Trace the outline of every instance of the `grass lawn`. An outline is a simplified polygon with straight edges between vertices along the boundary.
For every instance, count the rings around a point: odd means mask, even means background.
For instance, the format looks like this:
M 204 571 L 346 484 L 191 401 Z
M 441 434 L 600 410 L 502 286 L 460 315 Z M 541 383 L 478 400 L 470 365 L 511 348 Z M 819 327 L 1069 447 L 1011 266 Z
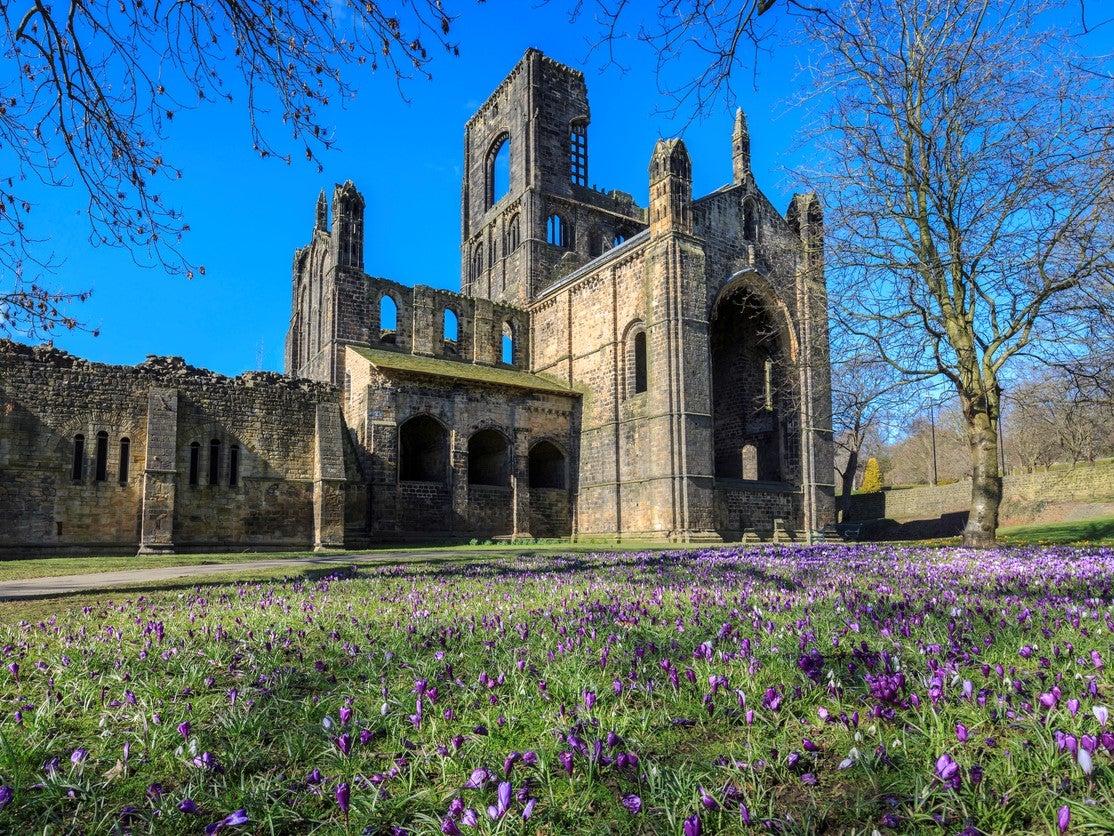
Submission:
M 370 564 L 339 576 L 182 583 L 163 590 L 120 590 L 68 601 L 76 606 L 0 627 L 0 831 L 67 833 L 506 834 L 921 833 L 1102 833 L 1114 828 L 1114 727 L 1110 722 L 1114 571 L 1110 548 L 909 549 L 892 546 L 779 547 L 578 555 L 572 554 L 487 555 L 481 560 L 415 556 L 401 565 Z
M 1091 544 L 1114 545 L 1114 517 L 1107 517 L 1073 521 L 1024 525 L 1000 528 L 998 534 L 1000 542 L 1011 545 L 1040 544 Z

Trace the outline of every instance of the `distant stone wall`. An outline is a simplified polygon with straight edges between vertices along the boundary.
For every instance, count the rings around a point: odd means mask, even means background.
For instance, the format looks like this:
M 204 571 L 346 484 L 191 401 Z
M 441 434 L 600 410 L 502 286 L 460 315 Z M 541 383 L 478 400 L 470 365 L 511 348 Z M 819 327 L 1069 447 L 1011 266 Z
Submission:
M 1114 464 L 1078 465 L 1072 469 L 1009 475 L 1003 478 L 1003 510 L 1007 512 L 1016 505 L 1041 501 L 1060 502 L 1084 502 L 1114 499 Z M 860 520 L 886 518 L 901 520 L 936 518 L 950 512 L 966 510 L 970 502 L 971 480 L 963 480 L 952 484 L 887 490 L 874 494 L 857 494 L 853 496 L 850 518 Z
M 232 379 L 186 365 L 180 358 L 151 358 L 135 367 L 94 364 L 48 346 L 32 347 L 0 341 L 0 552 L 25 553 L 37 550 L 172 551 L 238 548 L 306 548 L 343 543 L 343 511 L 336 506 L 346 480 L 338 394 L 328 386 L 256 372 Z

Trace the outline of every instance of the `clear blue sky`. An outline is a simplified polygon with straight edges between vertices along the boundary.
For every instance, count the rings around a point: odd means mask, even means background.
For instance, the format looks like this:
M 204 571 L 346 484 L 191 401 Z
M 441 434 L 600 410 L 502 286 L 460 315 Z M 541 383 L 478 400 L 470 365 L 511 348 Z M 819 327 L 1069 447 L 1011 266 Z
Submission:
M 138 267 L 126 251 L 90 248 L 76 190 L 48 190 L 34 212 L 38 229 L 51 229 L 53 252 L 65 262 L 52 282 L 68 289 L 93 288 L 92 298 L 72 311 L 101 335 L 58 331 L 53 336 L 56 346 L 94 361 L 122 364 L 141 363 L 147 354 L 183 356 L 189 363 L 231 375 L 257 368 L 282 371 L 284 335 L 289 321 L 291 264 L 294 249 L 308 242 L 318 190 L 351 178 L 366 197 L 365 270 L 405 283 L 459 289 L 460 190 L 463 129 L 465 121 L 531 46 L 586 73 L 592 117 L 589 135 L 589 182 L 631 192 L 642 206 L 647 202 L 647 167 L 656 137 L 677 135 L 684 125 L 653 113 L 667 103 L 657 92 L 649 53 L 633 44 L 622 56 L 631 63 L 630 73 L 600 72 L 600 61 L 586 58 L 588 26 L 569 26 L 566 4 L 559 0 L 538 8 L 520 0 L 458 1 L 462 16 L 453 29 L 463 51 L 459 58 L 439 54 L 433 65 L 434 80 L 408 83 L 409 104 L 399 97 L 392 79 L 383 73 L 361 82 L 359 97 L 344 110 L 333 110 L 339 149 L 323 156 L 324 173 L 304 161 L 261 160 L 252 153 L 246 115 L 238 104 L 212 104 L 176 115 L 163 155 L 184 171 L 184 179 L 165 188 L 163 199 L 184 210 L 192 228 L 184 245 L 193 262 L 206 265 L 206 274 L 189 280 Z M 798 121 L 780 102 L 794 74 L 790 62 L 764 56 L 756 94 L 746 78 L 741 103 L 749 116 L 756 177 L 777 206 L 785 208 L 794 189 L 778 168 Z M 683 134 L 693 159 L 696 195 L 707 193 L 730 180 L 731 112 L 688 127 Z
M 338 149 L 323 156 L 324 173 L 296 157 L 290 165 L 252 153 L 246 114 L 239 104 L 215 103 L 176 115 L 163 155 L 185 175 L 163 191 L 164 201 L 183 210 L 192 228 L 184 244 L 187 255 L 207 272 L 191 280 L 136 266 L 127 251 L 90 248 L 76 190 L 48 189 L 34 211 L 37 231 L 50 230 L 54 254 L 65 262 L 51 284 L 73 290 L 92 288 L 93 296 L 73 313 L 101 333 L 55 332 L 55 345 L 82 357 L 106 363 L 135 364 L 148 354 L 184 356 L 189 363 L 231 375 L 258 368 L 282 371 L 284 338 L 289 319 L 291 264 L 294 249 L 309 242 L 318 190 L 351 178 L 366 197 L 365 270 L 404 283 L 459 289 L 460 185 L 464 122 L 531 46 L 586 73 L 592 117 L 589 133 L 589 183 L 630 192 L 642 206 L 647 202 L 647 167 L 656 138 L 682 133 L 693 161 L 695 194 L 703 195 L 730 181 L 732 111 L 689 125 L 654 113 L 670 103 L 657 92 L 652 53 L 632 42 L 619 54 L 631 69 L 623 76 L 613 68 L 601 73 L 600 58 L 588 56 L 589 23 L 568 24 L 569 0 L 554 0 L 537 8 L 530 0 L 453 0 L 461 16 L 453 28 L 462 56 L 437 55 L 433 81 L 410 81 L 404 102 L 387 73 L 361 79 L 358 99 L 332 112 Z M 760 56 L 758 73 L 737 78 L 736 90 L 749 121 L 754 171 L 760 187 L 783 212 L 797 186 L 787 172 L 798 162 L 792 155 L 802 114 L 787 103 L 798 87 L 795 55 L 770 43 L 771 51 Z

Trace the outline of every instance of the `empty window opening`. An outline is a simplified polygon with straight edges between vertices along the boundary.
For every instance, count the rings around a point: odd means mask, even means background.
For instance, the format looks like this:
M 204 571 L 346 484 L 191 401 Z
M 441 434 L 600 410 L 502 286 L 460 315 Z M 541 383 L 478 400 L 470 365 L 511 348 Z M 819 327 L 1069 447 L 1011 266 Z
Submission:
M 482 243 L 474 249 L 469 265 L 469 278 L 470 282 L 474 283 L 478 282 L 482 275 L 484 262 Z
M 645 331 L 639 331 L 634 335 L 633 342 L 633 394 L 639 394 L 647 391 L 648 385 L 647 340 Z
M 229 486 L 234 487 L 238 486 L 240 458 L 240 449 L 238 445 L 234 444 L 230 446 L 229 457 Z
M 588 182 L 587 145 L 587 124 L 583 121 L 577 121 L 570 127 L 570 169 L 571 181 L 575 184 L 586 187 Z
M 625 241 L 625 237 L 622 232 L 614 232 L 612 239 L 612 246 L 616 247 L 620 245 Z
M 505 436 L 493 429 L 480 430 L 469 439 L 468 450 L 468 480 L 470 484 L 494 486 L 507 486 L 509 482 L 509 445 Z
M 210 443 L 208 482 L 211 485 L 217 485 L 219 482 L 220 458 L 220 450 L 221 444 L 218 439 L 212 439 Z
M 200 453 L 200 443 L 195 441 L 190 444 L 190 452 L 188 481 L 189 485 L 194 486 L 198 485 L 199 481 Z
M 84 462 L 84 435 L 78 433 L 74 438 L 73 454 L 71 475 L 73 480 L 80 480 L 83 478 Z
M 108 435 L 106 431 L 99 431 L 97 435 L 96 444 L 95 467 L 95 480 L 99 482 L 107 481 Z
M 380 335 L 380 342 L 390 344 L 396 344 L 397 336 L 398 305 L 389 294 L 384 294 L 380 300 L 380 319 L 379 323 Z
M 753 202 L 747 201 L 744 205 L 744 236 L 747 241 L 752 242 L 756 242 L 758 229 L 757 224 L 757 219 Z
M 129 477 L 130 463 L 130 440 L 127 436 L 120 439 L 119 456 L 118 481 L 122 484 L 126 483 Z
M 492 147 L 488 160 L 487 181 L 488 187 L 487 206 L 491 207 L 509 192 L 510 184 L 510 148 L 509 135 L 503 134 Z
M 450 308 L 445 308 L 443 315 L 443 345 L 445 354 L 456 355 L 459 353 L 459 320 L 455 312 Z
M 547 219 L 547 243 L 564 248 L 571 248 L 572 244 L 572 239 L 571 230 L 568 225 L 560 215 L 554 214 Z
M 507 225 L 506 242 L 505 250 L 507 254 L 516 251 L 520 244 L 519 216 L 516 212 Z
M 406 481 L 445 482 L 448 466 L 448 432 L 438 421 L 427 415 L 419 415 L 405 422 L 399 429 L 399 479 Z
M 758 480 L 758 457 L 756 445 L 748 444 L 743 446 L 741 453 L 741 478 L 745 480 Z
M 567 468 L 565 456 L 557 446 L 547 441 L 540 441 L 531 448 L 529 455 L 529 488 L 534 489 L 565 489 L 567 484 Z
M 514 325 L 508 320 L 503 323 L 501 342 L 501 359 L 503 363 L 510 365 L 514 365 L 516 360 L 516 337 Z

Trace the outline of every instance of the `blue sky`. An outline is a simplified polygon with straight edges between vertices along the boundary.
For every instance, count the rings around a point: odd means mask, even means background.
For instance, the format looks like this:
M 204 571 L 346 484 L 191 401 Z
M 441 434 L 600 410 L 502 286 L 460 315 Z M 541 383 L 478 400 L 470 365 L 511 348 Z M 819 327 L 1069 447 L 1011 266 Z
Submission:
M 90 247 L 75 190 L 48 190 L 33 213 L 39 229 L 49 229 L 54 254 L 65 262 L 52 281 L 68 289 L 93 288 L 91 299 L 73 310 L 81 320 L 100 331 L 98 338 L 78 331 L 54 333 L 54 345 L 91 360 L 121 364 L 141 363 L 147 354 L 184 356 L 189 363 L 231 375 L 258 368 L 282 371 L 284 338 L 289 318 L 291 262 L 295 248 L 308 242 L 318 190 L 351 178 L 367 200 L 365 268 L 372 275 L 454 289 L 459 287 L 460 187 L 463 128 L 466 119 L 531 46 L 586 73 L 592 114 L 589 138 L 589 183 L 629 191 L 644 206 L 647 198 L 647 167 L 656 137 L 680 134 L 684 124 L 653 113 L 668 103 L 657 93 L 651 55 L 632 42 L 624 53 L 630 72 L 601 71 L 598 59 L 586 59 L 588 27 L 568 25 L 567 5 L 559 0 L 540 7 L 514 0 L 460 1 L 461 16 L 453 30 L 463 49 L 460 58 L 438 55 L 432 81 L 411 81 L 405 88 L 410 103 L 401 100 L 391 78 L 382 74 L 362 80 L 356 101 L 332 112 L 339 149 L 323 156 L 324 173 L 301 161 L 260 160 L 252 153 L 246 114 L 237 104 L 212 104 L 177 114 L 163 155 L 184 171 L 184 178 L 163 190 L 163 198 L 184 211 L 192 228 L 184 245 L 193 262 L 206 265 L 206 273 L 191 280 L 136 266 L 127 251 Z M 794 69 L 790 58 L 764 55 L 755 92 L 748 76 L 741 86 L 741 104 L 748 113 L 756 177 L 777 206 L 786 207 L 794 189 L 782 170 L 800 116 L 781 102 L 793 89 Z M 689 126 L 682 133 L 692 155 L 696 195 L 707 193 L 730 180 L 731 111 Z

